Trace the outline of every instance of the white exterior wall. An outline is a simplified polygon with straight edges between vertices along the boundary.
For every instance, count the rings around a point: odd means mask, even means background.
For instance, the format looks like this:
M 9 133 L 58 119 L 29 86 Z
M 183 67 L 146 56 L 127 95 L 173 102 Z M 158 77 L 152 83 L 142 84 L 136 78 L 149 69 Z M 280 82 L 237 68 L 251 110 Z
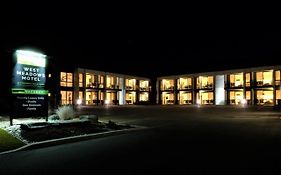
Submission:
M 219 75 L 215 76 L 215 104 L 218 105 L 225 105 L 225 93 L 224 84 L 225 86 L 224 79 L 224 75 Z
M 118 92 L 119 98 L 119 105 L 124 105 L 125 103 L 125 79 L 123 78 L 118 79 L 120 80 L 120 84 L 119 85 L 121 89 L 122 90 Z

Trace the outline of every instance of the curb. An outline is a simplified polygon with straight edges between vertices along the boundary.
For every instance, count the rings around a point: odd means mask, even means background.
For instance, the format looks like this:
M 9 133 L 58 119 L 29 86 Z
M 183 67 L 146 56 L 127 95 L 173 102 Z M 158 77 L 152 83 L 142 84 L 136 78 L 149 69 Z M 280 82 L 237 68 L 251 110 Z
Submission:
M 62 138 L 49 140 L 28 144 L 19 148 L 12 150 L 1 152 L 0 155 L 2 155 L 15 152 L 20 151 L 35 149 L 45 147 L 53 146 L 63 144 L 76 142 L 81 141 L 83 141 L 96 138 L 101 138 L 107 136 L 111 136 L 115 135 L 128 133 L 130 132 L 137 131 L 145 129 L 148 129 L 148 127 L 140 126 L 136 126 L 134 125 L 135 128 L 126 129 L 109 131 L 91 134 L 75 136 Z

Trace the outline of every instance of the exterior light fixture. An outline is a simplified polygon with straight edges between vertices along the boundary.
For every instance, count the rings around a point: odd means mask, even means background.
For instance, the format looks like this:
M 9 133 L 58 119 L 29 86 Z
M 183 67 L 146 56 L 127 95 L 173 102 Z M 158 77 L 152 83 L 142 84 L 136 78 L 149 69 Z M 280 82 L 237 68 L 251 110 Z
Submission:
M 105 104 L 109 104 L 109 100 L 105 100 Z
M 245 99 L 241 99 L 241 103 L 242 105 L 246 105 L 247 104 L 247 100 Z
M 76 103 L 77 105 L 81 105 L 82 104 L 82 100 L 81 99 L 77 99 Z

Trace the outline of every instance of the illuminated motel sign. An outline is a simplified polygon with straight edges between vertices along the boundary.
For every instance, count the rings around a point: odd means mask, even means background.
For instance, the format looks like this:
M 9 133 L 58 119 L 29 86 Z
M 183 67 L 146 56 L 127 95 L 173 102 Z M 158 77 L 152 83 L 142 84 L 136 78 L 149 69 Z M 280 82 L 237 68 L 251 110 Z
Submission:
M 12 103 L 12 115 L 11 113 L 12 118 L 29 117 L 47 117 L 48 105 L 47 99 L 48 97 L 48 90 L 45 89 L 46 81 L 46 55 L 39 53 L 30 51 L 22 50 L 17 50 L 14 56 L 15 64 L 13 72 L 12 87 L 11 91 L 12 91 L 13 102 Z

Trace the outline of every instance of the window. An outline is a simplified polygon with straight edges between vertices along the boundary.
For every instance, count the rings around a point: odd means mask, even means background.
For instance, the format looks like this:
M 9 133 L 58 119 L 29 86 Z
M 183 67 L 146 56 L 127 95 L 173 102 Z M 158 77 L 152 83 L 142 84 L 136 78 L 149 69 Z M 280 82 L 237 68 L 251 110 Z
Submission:
M 199 91 L 199 93 L 197 93 L 197 104 L 214 104 L 213 92 Z
M 246 98 L 247 102 L 249 100 L 251 100 L 251 91 L 246 91 Z
M 126 83 L 125 81 L 126 85 L 126 89 L 129 90 L 135 90 L 136 83 L 136 79 L 126 79 Z
M 71 73 L 61 72 L 60 75 L 60 86 L 69 87 L 73 87 L 73 74 Z
M 112 76 L 107 76 L 106 83 L 106 87 L 112 89 L 114 89 L 115 88 L 114 83 L 114 77 Z
M 149 89 L 149 81 L 145 80 L 140 80 L 140 91 L 148 91 Z
M 256 80 L 257 86 L 261 86 L 272 85 L 273 75 L 273 71 L 265 71 L 261 72 L 256 72 Z
M 281 99 L 281 90 L 276 90 L 276 104 L 280 105 Z
M 278 71 L 275 71 L 275 85 L 280 85 L 281 84 L 280 81 L 280 70 L 276 70 Z
M 81 73 L 79 73 L 79 87 L 83 87 L 83 74 Z
M 127 91 L 126 96 L 126 104 L 134 104 L 136 101 L 136 92 L 130 92 L 128 93 Z
M 79 91 L 79 99 L 81 99 L 82 101 L 83 97 L 83 91 Z
M 250 87 L 251 83 L 251 73 L 246 73 L 246 87 Z
M 178 89 L 180 90 L 187 89 L 191 89 L 192 87 L 192 79 L 190 78 L 179 78 L 178 81 Z
M 257 96 L 256 95 L 257 99 L 257 104 L 260 105 L 272 105 L 273 103 L 273 90 L 257 90 L 256 94 Z
M 213 76 L 200 76 L 198 77 L 197 78 L 197 88 L 201 89 L 208 88 L 213 88 Z
M 243 85 L 243 73 L 239 73 L 237 74 L 231 74 L 230 77 L 230 87 L 242 87 Z
M 100 75 L 98 75 L 98 79 L 99 83 L 98 81 L 99 85 L 99 88 L 104 88 L 104 76 Z
M 139 96 L 140 100 L 138 101 L 149 101 L 149 93 L 147 92 L 143 92 L 141 93 L 140 94 L 140 98 Z
M 174 90 L 174 80 L 172 79 L 163 79 L 161 85 L 161 90 Z
M 94 87 L 95 78 L 93 74 L 91 74 L 87 73 L 86 76 L 86 86 L 89 87 Z
M 94 104 L 94 101 L 96 98 L 95 92 L 86 92 L 86 105 Z
M 61 95 L 61 105 L 64 105 L 73 104 L 73 98 L 72 93 L 73 95 L 72 91 L 60 91 Z
M 242 100 L 244 99 L 243 96 L 243 91 L 230 91 L 229 96 L 229 101 L 230 99 L 229 104 L 237 104 L 235 105 L 239 104 L 242 104 Z
M 162 95 L 162 104 L 174 104 L 174 94 L 169 92 L 163 92 Z
M 106 92 L 106 95 L 105 104 L 119 104 L 118 97 L 116 92 Z
M 192 104 L 192 93 L 190 92 L 180 92 L 178 95 L 179 104 Z

